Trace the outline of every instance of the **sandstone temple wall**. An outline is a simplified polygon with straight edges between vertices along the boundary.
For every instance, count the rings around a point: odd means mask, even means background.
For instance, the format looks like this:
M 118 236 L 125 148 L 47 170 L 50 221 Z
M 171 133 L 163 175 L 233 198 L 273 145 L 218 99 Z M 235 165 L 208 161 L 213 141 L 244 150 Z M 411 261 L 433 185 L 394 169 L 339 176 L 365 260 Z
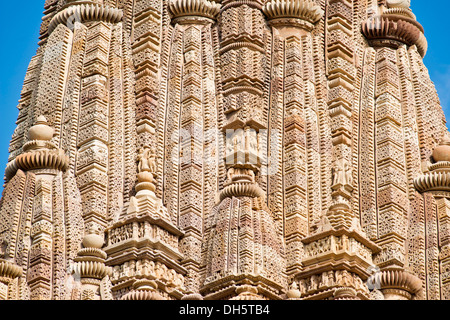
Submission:
M 9 148 L 10 155 L 0 207 L 0 299 L 108 300 L 323 299 L 450 299 L 450 140 L 442 107 L 423 60 L 428 46 L 423 29 L 405 0 L 46 0 L 38 50 L 28 66 L 18 107 L 19 114 Z

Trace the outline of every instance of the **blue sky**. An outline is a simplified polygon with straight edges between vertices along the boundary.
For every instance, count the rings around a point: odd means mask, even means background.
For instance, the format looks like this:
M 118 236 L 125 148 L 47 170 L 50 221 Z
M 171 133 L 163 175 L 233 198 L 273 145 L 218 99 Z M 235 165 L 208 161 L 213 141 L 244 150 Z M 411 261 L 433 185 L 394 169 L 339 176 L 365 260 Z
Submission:
M 3 174 L 7 161 L 9 143 L 14 130 L 18 113 L 17 106 L 24 78 L 29 61 L 36 52 L 40 25 L 42 16 L 44 0 L 24 0 L 19 2 L 15 1 L 3 1 L 0 10 L 1 17 L 0 22 L 0 39 L 2 40 L 0 54 L 0 101 L 2 112 L 0 119 L 0 170 Z M 440 0 L 429 1 L 421 0 L 412 0 L 412 8 L 418 20 L 424 27 L 429 46 L 428 52 L 425 58 L 425 63 L 440 95 L 441 103 L 448 119 L 450 119 L 450 58 L 450 41 L 446 23 L 450 9 L 450 0 Z

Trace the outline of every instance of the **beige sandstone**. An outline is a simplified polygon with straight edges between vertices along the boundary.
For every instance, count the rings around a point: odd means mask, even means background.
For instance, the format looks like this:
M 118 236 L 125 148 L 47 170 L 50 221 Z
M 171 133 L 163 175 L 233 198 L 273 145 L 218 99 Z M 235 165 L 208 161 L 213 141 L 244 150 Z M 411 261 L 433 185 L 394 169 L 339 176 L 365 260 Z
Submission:
M 46 0 L 39 47 L 28 68 L 18 107 L 17 127 L 12 138 L 0 213 L 0 299 L 105 300 L 311 300 L 450 299 L 450 142 L 438 96 L 422 60 L 428 48 L 423 29 L 405 0 Z

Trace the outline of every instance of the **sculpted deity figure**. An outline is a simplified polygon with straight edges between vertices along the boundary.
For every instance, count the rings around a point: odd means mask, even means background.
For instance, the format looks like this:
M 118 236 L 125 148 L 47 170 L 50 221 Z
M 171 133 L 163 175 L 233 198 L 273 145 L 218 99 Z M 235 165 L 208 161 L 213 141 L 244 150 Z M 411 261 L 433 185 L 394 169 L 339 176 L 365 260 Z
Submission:
M 410 0 L 387 0 L 387 4 L 389 8 L 400 8 L 409 9 L 410 7 Z
M 311 277 L 311 281 L 309 290 L 312 291 L 314 291 L 318 289 L 320 280 L 319 276 L 315 275 L 312 275 Z
M 350 166 L 348 162 L 344 159 L 339 159 L 341 160 L 336 161 L 332 174 L 333 174 L 333 185 L 351 185 L 352 183 L 352 171 Z
M 325 288 L 330 286 L 330 281 L 329 276 L 327 272 L 323 272 L 321 276 L 321 279 L 320 288 Z
M 156 167 L 156 152 L 154 148 L 141 148 L 138 155 L 138 159 L 139 163 L 138 167 L 139 173 L 144 172 L 149 172 L 155 174 L 157 170 Z
M 148 274 L 150 275 L 154 275 L 155 273 L 155 263 L 152 261 L 145 260 L 147 261 L 145 262 L 149 262 L 146 265 L 147 268 L 148 266 Z

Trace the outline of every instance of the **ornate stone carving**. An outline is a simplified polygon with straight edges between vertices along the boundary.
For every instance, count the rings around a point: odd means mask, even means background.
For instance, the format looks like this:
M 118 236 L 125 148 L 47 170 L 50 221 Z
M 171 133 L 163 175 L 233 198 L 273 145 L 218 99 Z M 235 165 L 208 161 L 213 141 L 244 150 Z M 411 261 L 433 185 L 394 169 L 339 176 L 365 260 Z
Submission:
M 0 217 L 0 299 L 148 300 L 269 299 L 307 300 L 392 299 L 450 299 L 450 138 L 442 139 L 446 121 L 438 97 L 423 60 L 427 47 L 424 31 L 406 0 L 351 1 L 347 0 L 120 0 L 50 0 L 45 2 L 38 49 L 28 68 L 18 106 L 17 128 L 12 136 Z
M 49 34 L 60 24 L 70 25 L 74 26 L 76 21 L 82 23 L 92 21 L 101 21 L 109 23 L 117 23 L 121 21 L 123 16 L 122 10 L 106 5 L 96 3 L 92 1 L 78 1 L 72 1 L 67 4 L 65 8 L 64 8 L 53 17 L 50 22 L 48 28 Z
M 321 19 L 324 13 L 320 6 L 309 0 L 272 0 L 266 2 L 262 9 L 272 25 L 279 26 L 300 26 L 309 31 L 313 29 L 315 24 Z
M 34 126 L 29 129 L 28 136 L 29 140 L 23 147 L 24 152 L 8 164 L 5 174 L 7 180 L 13 177 L 18 169 L 25 171 L 42 169 L 40 170 L 49 170 L 53 172 L 64 171 L 68 168 L 69 160 L 62 149 L 58 149 L 56 145 L 51 142 L 54 132 L 52 128 L 48 126 L 45 117 L 39 116 Z
M 392 1 L 392 3 L 388 3 L 388 7 L 383 11 L 381 15 L 375 15 L 368 18 L 362 25 L 362 31 L 365 36 L 373 46 L 383 46 L 398 47 L 398 43 L 402 43 L 409 46 L 416 45 L 420 54 L 424 57 L 428 47 L 423 28 L 416 20 L 414 15 L 409 8 L 409 1 Z
M 220 11 L 221 4 L 214 0 L 210 1 L 206 0 L 170 0 L 169 3 L 169 7 L 168 7 L 174 23 L 185 23 L 193 20 L 197 23 L 199 22 L 198 18 L 204 18 L 214 20 Z

